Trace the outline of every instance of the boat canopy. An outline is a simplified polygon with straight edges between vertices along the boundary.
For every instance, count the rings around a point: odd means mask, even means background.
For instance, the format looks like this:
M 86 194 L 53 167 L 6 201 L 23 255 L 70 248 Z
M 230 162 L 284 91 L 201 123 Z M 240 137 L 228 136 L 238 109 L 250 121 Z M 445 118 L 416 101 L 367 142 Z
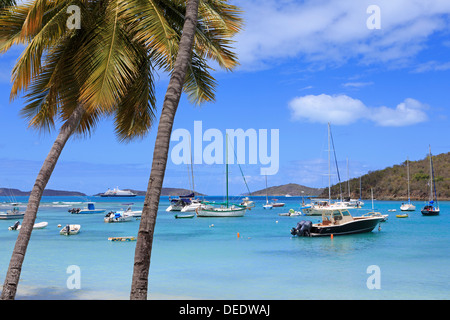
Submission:
M 94 203 L 88 203 L 88 209 L 91 210 L 95 210 L 95 207 Z

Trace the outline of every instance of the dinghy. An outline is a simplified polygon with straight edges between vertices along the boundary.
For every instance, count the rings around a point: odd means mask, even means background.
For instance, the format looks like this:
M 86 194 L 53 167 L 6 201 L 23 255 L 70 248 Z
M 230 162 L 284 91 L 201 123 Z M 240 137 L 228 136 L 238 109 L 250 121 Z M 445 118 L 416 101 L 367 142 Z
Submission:
M 42 229 L 48 226 L 48 222 L 41 222 L 33 225 L 33 229 Z M 8 227 L 8 230 L 20 230 L 21 228 L 20 222 L 18 221 L 12 226 Z

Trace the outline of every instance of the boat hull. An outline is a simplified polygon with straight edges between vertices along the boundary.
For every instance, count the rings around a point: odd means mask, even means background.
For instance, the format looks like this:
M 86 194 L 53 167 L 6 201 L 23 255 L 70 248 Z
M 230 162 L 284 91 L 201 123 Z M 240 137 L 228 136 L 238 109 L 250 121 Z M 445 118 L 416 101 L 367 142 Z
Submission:
M 402 205 L 400 208 L 401 211 L 415 211 L 416 209 L 417 208 L 413 205 Z
M 345 223 L 341 225 L 335 225 L 321 226 L 313 225 L 311 229 L 311 236 L 315 237 L 320 236 L 340 235 L 363 233 L 370 232 L 384 219 L 376 217 L 377 218 L 365 218 L 361 219 L 355 218 L 355 220 Z
M 229 208 L 219 208 L 215 209 L 200 209 L 196 210 L 197 216 L 198 217 L 243 217 L 245 214 L 246 208 L 231 209 Z
M 427 216 L 436 216 L 440 214 L 440 210 L 423 210 L 421 211 L 422 215 Z
M 23 219 L 24 217 L 24 213 L 20 214 L 0 214 L 0 220 L 6 220 L 19 219 Z

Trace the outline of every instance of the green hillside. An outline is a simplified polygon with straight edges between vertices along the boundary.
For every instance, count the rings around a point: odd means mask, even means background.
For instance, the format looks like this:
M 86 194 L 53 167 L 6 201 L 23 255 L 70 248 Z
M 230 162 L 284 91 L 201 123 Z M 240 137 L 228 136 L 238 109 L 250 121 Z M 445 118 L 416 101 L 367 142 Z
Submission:
M 371 172 L 361 177 L 362 191 L 362 199 L 371 199 L 370 189 L 373 188 L 374 198 L 381 200 L 407 200 L 407 164 L 406 159 L 403 163 L 389 167 L 384 169 Z M 430 171 L 429 158 L 426 157 L 422 160 L 409 162 L 410 166 L 410 192 L 412 200 L 428 200 L 430 191 L 429 183 L 430 177 Z M 450 200 L 450 152 L 433 156 L 434 176 L 435 176 L 437 192 L 439 200 Z M 359 198 L 359 177 L 350 180 L 351 198 Z M 339 194 L 339 185 L 337 184 L 331 187 L 332 198 L 337 198 Z M 348 196 L 347 185 L 347 181 L 343 181 L 341 186 L 344 196 Z M 327 187 L 320 196 L 328 198 L 328 187 Z

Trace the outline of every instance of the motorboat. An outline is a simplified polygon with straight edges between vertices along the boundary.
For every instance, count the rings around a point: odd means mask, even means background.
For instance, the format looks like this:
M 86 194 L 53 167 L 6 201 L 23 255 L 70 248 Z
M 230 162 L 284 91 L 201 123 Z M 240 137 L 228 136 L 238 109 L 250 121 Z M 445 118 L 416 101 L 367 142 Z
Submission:
M 306 206 L 301 209 L 304 215 L 309 216 L 321 216 L 323 211 L 327 211 L 331 209 L 336 210 L 341 210 L 349 208 L 347 206 L 340 203 L 334 203 L 329 200 L 317 200 L 310 204 L 311 205 Z
M 431 147 L 429 147 L 430 169 L 430 183 L 429 181 L 430 189 L 430 198 L 429 202 L 425 205 L 421 211 L 422 215 L 427 216 L 434 216 L 439 215 L 440 211 L 439 204 L 437 199 L 436 182 L 435 184 L 433 165 L 431 150 Z
M 108 237 L 108 240 L 111 241 L 116 241 L 125 242 L 132 241 L 136 241 L 136 237 L 132 236 L 123 236 L 119 237 Z
M 107 210 L 103 209 L 97 209 L 96 210 L 95 205 L 93 202 L 89 202 L 87 207 L 83 208 L 84 209 L 78 208 L 73 208 L 68 210 L 69 213 L 76 214 L 90 214 L 103 213 Z
M 75 235 L 79 233 L 81 228 L 81 225 L 77 224 L 68 224 L 60 230 L 60 234 L 63 235 Z
M 16 206 L 12 208 L 14 209 L 8 210 L 5 212 L 1 212 L 0 215 L 0 220 L 6 220 L 19 219 L 23 219 L 25 212 L 21 212 L 18 207 L 17 208 Z
M 48 226 L 48 222 L 41 222 L 33 225 L 33 229 L 42 229 Z M 20 221 L 18 221 L 12 226 L 8 227 L 8 230 L 20 230 L 21 228 L 21 226 Z
M 273 207 L 273 205 L 269 203 L 265 203 L 267 204 L 263 205 L 263 208 L 266 209 L 272 209 Z
M 195 193 L 192 193 L 187 195 L 181 196 L 176 197 L 178 198 L 172 198 L 169 196 L 170 205 L 169 206 L 166 210 L 167 212 L 174 211 L 180 211 L 186 206 L 190 204 L 191 204 L 191 200 L 195 195 Z
M 128 190 L 121 190 L 117 187 L 113 189 L 112 190 L 108 188 L 108 190 L 104 193 L 99 196 L 103 197 L 135 197 L 138 195 Z
M 271 199 L 273 200 L 272 205 L 274 207 L 284 207 L 285 203 L 276 202 L 279 200 L 277 199 Z
M 384 220 L 381 220 L 381 222 L 386 222 L 388 219 L 389 215 L 387 214 L 382 214 L 379 212 L 369 212 L 367 213 L 362 215 L 362 217 L 380 217 Z
M 135 204 L 133 203 L 123 203 L 125 204 L 121 204 L 126 206 L 126 209 L 122 212 L 126 215 L 134 217 L 141 217 L 142 213 L 142 210 L 133 210 L 132 207 Z
M 203 205 L 201 200 L 197 199 L 190 199 L 190 203 L 182 207 L 181 212 L 195 212 L 195 210 Z
M 127 222 L 132 220 L 133 216 L 125 214 L 124 212 L 118 212 L 112 211 L 107 214 L 106 214 L 104 218 L 104 222 L 108 223 Z
M 295 211 L 295 210 L 291 208 L 287 213 L 279 213 L 279 216 L 298 216 L 302 215 L 302 212 L 300 211 Z
M 241 202 L 240 205 L 247 207 L 249 209 L 255 207 L 255 205 L 254 201 L 250 200 L 248 197 L 244 197 Z
M 330 208 L 328 209 L 322 210 L 322 221 L 315 224 L 308 220 L 303 220 L 298 223 L 297 226 L 291 229 L 291 234 L 295 236 L 306 236 L 315 237 L 319 236 L 342 235 L 370 232 L 383 220 L 383 217 L 373 216 L 367 216 L 353 217 L 347 209 L 341 209 L 335 210 Z

